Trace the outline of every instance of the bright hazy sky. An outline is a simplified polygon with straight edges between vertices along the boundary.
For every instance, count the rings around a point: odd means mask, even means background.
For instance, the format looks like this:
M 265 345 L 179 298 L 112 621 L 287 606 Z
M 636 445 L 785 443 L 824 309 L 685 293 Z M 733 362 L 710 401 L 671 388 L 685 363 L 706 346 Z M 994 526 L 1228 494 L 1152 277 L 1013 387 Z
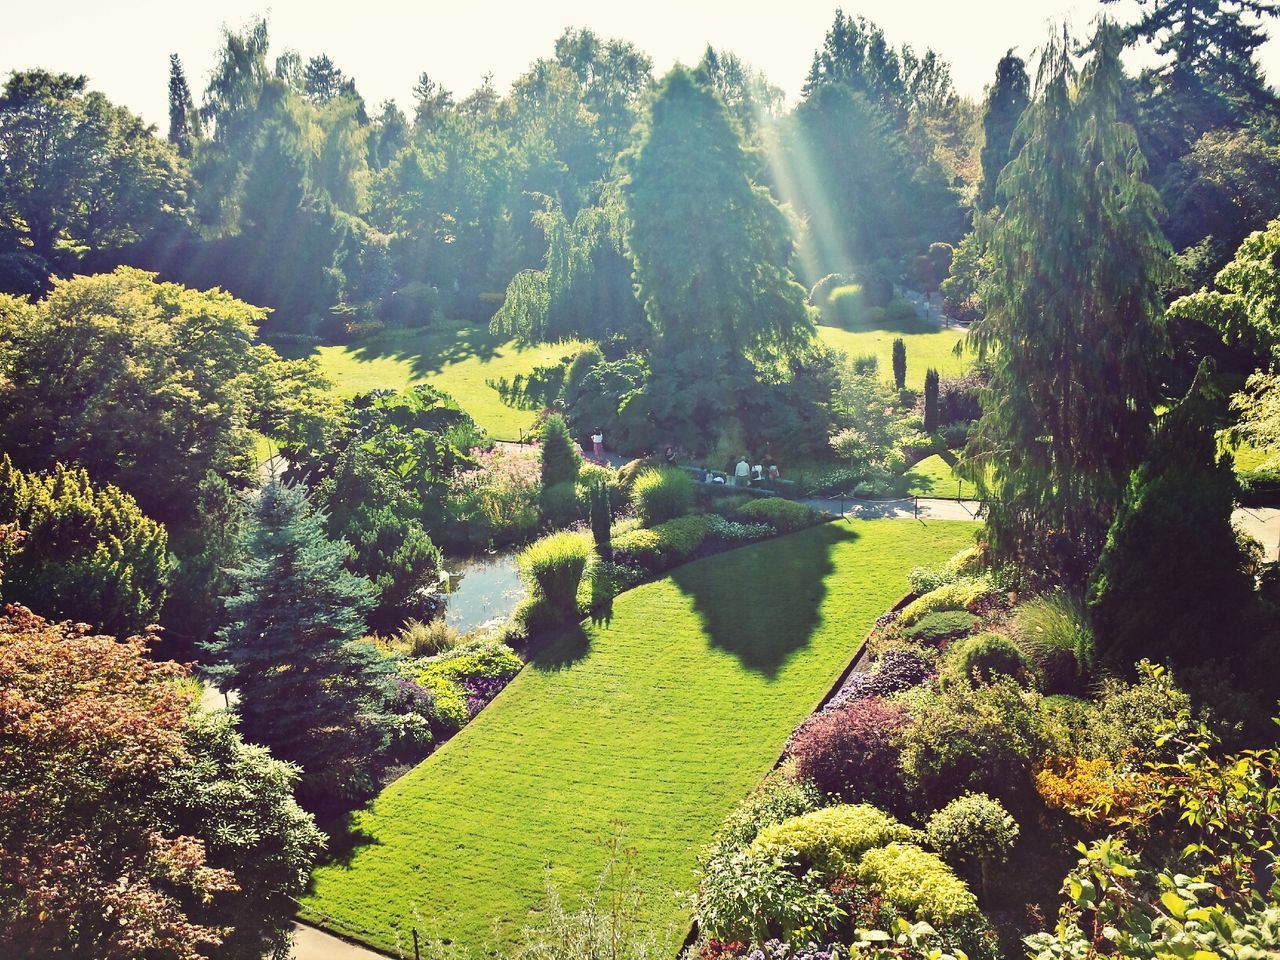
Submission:
M 837 5 L 833 0 L 629 0 L 459 0 L 129 0 L 0 0 L 0 75 L 34 66 L 89 75 L 92 85 L 164 129 L 167 123 L 167 55 L 180 54 L 197 100 L 205 84 L 224 23 L 236 27 L 255 14 L 268 14 L 273 55 L 290 46 L 306 57 L 325 51 L 356 83 L 372 109 L 388 96 L 409 108 L 413 82 L 423 69 L 458 95 L 473 89 L 489 71 L 501 92 L 537 57 L 551 55 L 554 39 L 565 26 L 589 26 L 602 36 L 627 38 L 653 57 L 658 74 L 677 61 L 695 63 L 708 42 L 753 64 L 794 99 Z M 1066 19 L 1081 32 L 1103 7 L 1093 0 L 852 0 L 843 9 L 880 23 L 894 45 L 909 41 L 918 51 L 931 46 L 950 62 L 960 92 L 978 97 L 993 73 L 996 61 L 1011 46 L 1026 56 L 1043 40 L 1051 23 Z M 1280 39 L 1264 47 L 1263 60 L 1273 84 L 1280 80 Z M 1134 0 L 1122 0 L 1110 9 L 1127 19 L 1135 7 Z

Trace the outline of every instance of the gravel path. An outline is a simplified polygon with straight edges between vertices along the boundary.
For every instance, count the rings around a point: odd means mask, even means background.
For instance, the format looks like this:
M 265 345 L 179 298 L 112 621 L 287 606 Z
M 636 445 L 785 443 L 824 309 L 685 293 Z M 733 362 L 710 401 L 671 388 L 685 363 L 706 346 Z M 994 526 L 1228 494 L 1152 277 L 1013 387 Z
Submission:
M 385 955 L 334 937 L 316 928 L 300 923 L 295 923 L 295 939 L 290 955 L 290 960 L 387 960 Z

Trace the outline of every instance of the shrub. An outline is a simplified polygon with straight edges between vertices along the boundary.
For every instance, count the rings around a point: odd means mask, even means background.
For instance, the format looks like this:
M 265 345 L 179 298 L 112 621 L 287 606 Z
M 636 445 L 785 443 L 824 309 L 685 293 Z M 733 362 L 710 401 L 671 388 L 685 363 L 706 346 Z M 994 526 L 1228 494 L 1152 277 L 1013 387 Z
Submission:
M 708 534 L 709 522 L 705 516 L 687 516 L 671 520 L 648 529 L 640 529 L 614 536 L 613 549 L 615 558 L 622 562 L 634 563 L 654 572 L 666 569 L 680 562 L 698 549 Z
M 661 462 L 655 457 L 648 457 L 630 461 L 618 469 L 616 477 L 618 483 L 629 498 L 635 481 L 644 473 L 652 470 L 661 468 Z
M 899 619 L 900 625 L 905 628 L 913 626 L 928 614 L 944 611 L 964 610 L 989 591 L 990 587 L 985 579 L 965 578 L 938 588 L 911 602 L 901 613 Z
M 562 415 L 554 413 L 547 417 L 542 426 L 541 449 L 541 479 L 545 491 L 558 484 L 571 483 L 576 480 L 582 463 L 581 456 Z
M 918 596 L 922 596 L 942 587 L 952 584 L 962 577 L 959 572 L 948 569 L 945 565 L 937 567 L 917 566 L 908 573 L 908 583 L 912 592 Z
M 924 386 L 923 429 L 927 434 L 936 432 L 940 424 L 938 406 L 939 376 L 936 369 L 930 368 L 926 371 Z
M 692 478 L 685 470 L 664 467 L 645 471 L 635 478 L 631 490 L 631 500 L 633 508 L 646 524 L 652 526 L 680 517 L 693 509 L 695 498 L 695 486 Z
M 741 802 L 727 818 L 716 834 L 715 845 L 723 851 L 738 851 L 747 848 L 765 828 L 816 810 L 822 806 L 823 799 L 817 788 L 808 780 L 797 780 L 775 773 L 768 778 L 756 792 Z
M 760 943 L 772 936 L 809 939 L 818 932 L 831 929 L 842 914 L 829 890 L 815 882 L 812 875 L 801 877 L 796 874 L 793 862 L 784 856 L 754 857 L 743 852 L 711 857 L 703 867 L 696 910 L 699 927 L 711 937 Z
M 912 844 L 895 842 L 866 852 L 859 863 L 856 876 L 905 915 L 943 928 L 979 917 L 976 899 L 965 883 L 935 855 Z
M 826 305 L 832 293 L 835 289 L 855 284 L 856 282 L 852 277 L 846 274 L 833 273 L 823 277 L 814 284 L 809 295 L 809 303 L 820 308 Z
M 1008 638 L 998 633 L 987 632 L 960 638 L 950 645 L 945 654 L 942 674 L 947 683 L 966 684 L 974 682 L 989 684 L 998 676 L 1007 676 L 1024 683 L 1033 673 L 1031 663 L 1025 654 Z
M 434 326 L 444 317 L 438 289 L 420 281 L 413 281 L 386 297 L 380 304 L 379 313 L 382 320 L 388 323 L 400 326 Z
M 975 687 L 957 686 L 912 691 L 902 698 L 910 720 L 900 728 L 901 764 L 908 784 L 914 788 L 926 809 L 936 809 L 966 792 L 984 792 L 1001 800 L 1015 814 L 1026 810 L 1031 793 L 1031 769 L 1045 753 L 1046 744 L 1038 694 L 1024 689 L 1008 678 L 998 678 L 991 685 Z
M 795 760 L 795 776 L 811 781 L 824 793 L 852 802 L 865 802 L 894 811 L 902 806 L 904 780 L 899 762 L 899 749 L 895 741 L 907 721 L 907 713 L 903 708 L 880 699 L 871 698 L 853 701 L 810 718 L 794 733 L 790 746 L 790 755 Z
M 454 541 L 464 541 L 474 545 L 485 545 L 492 541 L 520 542 L 535 532 L 539 523 L 541 491 L 539 460 L 536 455 L 523 452 L 513 453 L 501 447 L 488 451 L 472 449 L 469 456 L 477 466 L 455 475 L 450 484 L 445 505 L 445 514 L 450 520 L 449 534 Z
M 521 575 L 528 585 L 535 600 L 544 605 L 547 616 L 559 620 L 577 618 L 577 592 L 591 552 L 591 540 L 580 532 L 563 531 L 546 536 L 522 550 L 517 559 Z
M 905 383 L 907 362 L 906 345 L 902 338 L 895 338 L 892 344 L 892 367 L 894 382 L 897 389 L 901 391 L 905 388 Z
M 789 533 L 812 525 L 818 518 L 817 513 L 809 507 L 803 504 L 777 497 L 770 497 L 756 500 L 742 507 L 739 514 L 751 521 L 761 521 L 769 524 L 780 533 Z
M 802 871 L 812 869 L 830 880 L 850 875 L 861 856 L 869 850 L 909 836 L 911 831 L 889 815 L 867 804 L 852 804 L 824 808 L 800 815 L 761 830 L 748 850 L 753 857 L 784 855 L 789 851 L 795 855 L 797 865 Z
M 771 525 L 763 523 L 759 524 L 732 522 L 717 514 L 711 514 L 706 517 L 708 535 L 727 542 L 734 543 L 748 542 L 768 537 L 774 535 L 774 530 Z
M 952 801 L 929 818 L 925 830 L 929 844 L 952 866 L 961 871 L 977 872 L 985 899 L 989 895 L 991 866 L 1007 859 L 1019 835 L 1018 824 L 999 802 L 982 793 L 968 793 Z
M 903 644 L 884 651 L 876 661 L 873 670 L 867 673 L 854 673 L 826 709 L 832 710 L 852 701 L 876 697 L 885 698 L 912 688 L 924 682 L 933 674 L 933 663 L 926 651 Z
M 906 637 L 915 642 L 934 645 L 967 634 L 978 621 L 977 617 L 965 611 L 956 610 L 929 614 L 923 617 L 913 626 L 903 632 Z
M 1069 693 L 1079 689 L 1093 662 L 1093 637 L 1081 605 L 1070 595 L 1061 590 L 1034 598 L 1022 604 L 1015 610 L 1010 626 L 1012 638 L 1033 662 L 1043 678 L 1046 693 Z
M 822 307 L 823 319 L 829 324 L 847 327 L 856 326 L 868 321 L 867 308 L 860 285 L 855 284 L 844 284 L 831 289 Z
M 431 715 L 432 725 L 445 735 L 457 732 L 522 668 L 523 662 L 511 649 L 496 641 L 479 641 L 460 646 L 435 657 L 413 664 L 413 679 L 420 687 L 430 693 L 434 701 Z
M 390 638 L 389 645 L 415 658 L 434 656 L 456 647 L 461 638 L 457 630 L 446 622 L 442 616 L 432 620 L 425 622 L 414 619 L 408 621 Z
M 565 481 L 543 489 L 541 500 L 542 515 L 546 523 L 553 528 L 562 528 L 572 525 L 583 518 L 584 511 L 579 486 L 571 481 Z

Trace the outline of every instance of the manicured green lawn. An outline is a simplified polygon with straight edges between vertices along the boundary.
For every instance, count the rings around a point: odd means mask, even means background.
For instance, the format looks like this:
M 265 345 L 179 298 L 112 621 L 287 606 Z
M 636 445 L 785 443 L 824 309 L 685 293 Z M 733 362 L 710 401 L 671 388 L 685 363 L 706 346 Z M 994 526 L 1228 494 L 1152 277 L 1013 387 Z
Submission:
M 475 950 L 511 943 L 542 905 L 550 882 L 571 906 L 595 886 L 607 859 L 606 842 L 617 835 L 633 853 L 647 887 L 642 920 L 659 935 L 659 955 L 673 955 L 685 930 L 696 855 L 733 804 L 750 791 L 776 760 L 791 730 L 824 696 L 878 616 L 906 591 L 906 573 L 916 565 L 937 563 L 972 541 L 972 524 L 878 520 L 833 523 L 680 567 L 669 577 L 618 596 L 606 621 L 567 633 L 543 651 L 471 725 L 380 796 L 353 824 L 362 839 L 338 864 L 320 868 L 302 916 L 385 949 L 412 943 L 409 926 Z
M 489 383 L 531 372 L 537 366 L 546 365 L 577 349 L 572 343 L 524 347 L 492 337 L 483 326 L 450 323 L 438 330 L 392 330 L 346 345 L 317 347 L 314 351 L 281 350 L 291 356 L 314 355 L 339 394 L 346 396 L 381 388 L 400 389 L 415 383 L 429 383 L 451 395 L 485 430 L 498 439 L 515 439 L 532 424 L 536 411 L 508 407 Z
M 973 493 L 973 485 L 967 482 L 961 487 L 952 467 L 937 453 L 917 462 L 906 474 L 909 495 L 955 497 L 966 488 L 968 493 Z
M 900 336 L 906 343 L 907 365 L 906 385 L 913 389 L 922 390 L 926 370 L 932 366 L 944 377 L 961 376 L 968 370 L 972 360 L 969 356 L 956 357 L 953 353 L 956 343 L 963 338 L 964 332 L 957 328 L 935 330 L 924 328 L 848 330 L 840 327 L 818 326 L 819 337 L 831 347 L 845 352 L 851 357 L 866 355 L 877 355 L 881 375 L 886 379 L 892 379 L 892 342 Z

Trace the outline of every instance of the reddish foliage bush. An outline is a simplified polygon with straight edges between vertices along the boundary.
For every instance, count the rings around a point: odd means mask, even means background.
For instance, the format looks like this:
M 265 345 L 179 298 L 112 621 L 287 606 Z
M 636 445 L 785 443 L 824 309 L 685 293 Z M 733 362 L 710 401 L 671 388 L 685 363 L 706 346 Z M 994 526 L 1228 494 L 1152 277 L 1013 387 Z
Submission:
M 849 702 L 814 717 L 801 726 L 792 739 L 791 754 L 795 759 L 797 776 L 811 780 L 825 793 L 835 795 L 848 802 L 865 802 L 889 811 L 900 810 L 906 797 L 895 734 L 907 723 L 906 712 L 900 707 L 877 698 L 868 698 Z

